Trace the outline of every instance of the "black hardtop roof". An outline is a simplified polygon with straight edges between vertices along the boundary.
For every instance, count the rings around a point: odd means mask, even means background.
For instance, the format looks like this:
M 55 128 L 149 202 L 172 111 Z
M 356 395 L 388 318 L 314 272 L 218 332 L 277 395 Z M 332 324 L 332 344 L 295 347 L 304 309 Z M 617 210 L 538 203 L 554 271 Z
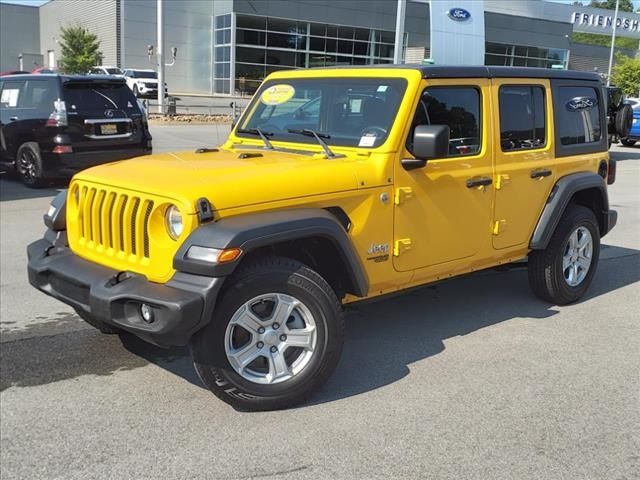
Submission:
M 41 74 L 21 74 L 9 75 L 1 77 L 3 80 L 26 79 L 58 78 L 63 82 L 61 83 L 89 83 L 93 82 L 98 83 L 126 83 L 125 78 L 109 75 L 68 75 L 60 74 L 45 73 Z
M 351 66 L 323 67 L 319 67 L 319 69 L 346 69 L 377 68 L 402 69 L 417 70 L 421 72 L 423 78 L 534 78 L 565 79 L 595 81 L 601 82 L 601 78 L 597 73 L 555 69 L 522 67 L 486 66 L 456 66 L 434 65 L 390 64 L 383 64 L 381 65 Z

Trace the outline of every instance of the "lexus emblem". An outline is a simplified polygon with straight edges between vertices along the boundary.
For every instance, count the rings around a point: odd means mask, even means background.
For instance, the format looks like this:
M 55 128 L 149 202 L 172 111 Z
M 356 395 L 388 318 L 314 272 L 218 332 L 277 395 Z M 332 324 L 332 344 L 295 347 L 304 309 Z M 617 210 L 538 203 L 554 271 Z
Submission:
M 105 113 L 105 117 L 110 118 L 112 118 L 114 115 L 114 111 L 110 109 L 109 110 L 105 110 L 104 115 Z

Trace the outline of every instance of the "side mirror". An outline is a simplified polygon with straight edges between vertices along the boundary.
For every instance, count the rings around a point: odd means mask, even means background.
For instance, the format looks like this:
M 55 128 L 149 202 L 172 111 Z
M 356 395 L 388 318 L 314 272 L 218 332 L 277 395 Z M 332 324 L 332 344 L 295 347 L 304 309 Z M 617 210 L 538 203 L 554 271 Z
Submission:
M 406 170 L 409 170 L 424 167 L 429 159 L 447 157 L 449 153 L 449 148 L 450 128 L 446 125 L 419 125 L 414 128 L 413 143 L 413 155 L 417 158 L 402 159 L 401 163 Z

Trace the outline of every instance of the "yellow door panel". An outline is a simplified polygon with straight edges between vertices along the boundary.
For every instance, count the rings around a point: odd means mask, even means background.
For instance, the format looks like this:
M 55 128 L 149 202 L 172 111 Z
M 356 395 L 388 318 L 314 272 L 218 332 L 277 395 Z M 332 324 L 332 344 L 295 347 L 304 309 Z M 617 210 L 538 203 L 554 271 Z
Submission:
M 478 120 L 461 111 L 457 117 L 453 108 L 448 115 L 457 124 L 452 126 L 450 149 L 455 154 L 446 158 L 429 160 L 424 168 L 407 171 L 401 166 L 400 159 L 412 157 L 406 149 L 396 163 L 396 189 L 394 197 L 394 234 L 393 265 L 397 271 L 407 271 L 460 260 L 476 256 L 490 244 L 491 229 L 492 185 L 467 185 L 467 181 L 491 181 L 493 176 L 491 139 L 490 104 L 490 81 L 486 79 L 459 79 L 453 80 L 424 81 L 421 90 L 448 87 L 465 89 L 467 94 L 472 88 L 478 92 L 480 125 L 476 125 L 480 142 L 478 147 L 478 139 L 456 138 L 456 132 L 464 130 L 456 125 Z M 447 108 L 445 102 L 428 108 Z M 416 108 L 421 106 L 416 99 Z
M 554 159 L 552 99 L 549 81 L 545 79 L 494 79 L 492 83 L 493 97 L 494 127 L 496 134 L 495 169 L 495 198 L 492 234 L 494 249 L 500 249 L 527 244 L 556 178 Z M 545 111 L 539 111 L 542 104 Z

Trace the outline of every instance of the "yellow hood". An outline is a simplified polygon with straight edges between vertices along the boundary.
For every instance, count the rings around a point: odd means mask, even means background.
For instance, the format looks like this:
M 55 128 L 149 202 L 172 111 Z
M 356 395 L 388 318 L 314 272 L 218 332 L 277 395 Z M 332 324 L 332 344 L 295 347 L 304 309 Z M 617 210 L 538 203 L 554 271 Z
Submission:
M 190 205 L 194 214 L 196 200 L 205 196 L 211 203 L 214 210 L 264 203 L 274 201 L 356 189 L 358 185 L 354 171 L 348 157 L 328 159 L 322 155 L 308 155 L 278 151 L 256 150 L 221 150 L 215 152 L 199 153 L 192 151 L 155 154 L 93 167 L 76 175 L 77 179 L 149 194 L 161 195 L 178 200 L 185 205 Z M 262 156 L 239 158 L 243 154 Z

